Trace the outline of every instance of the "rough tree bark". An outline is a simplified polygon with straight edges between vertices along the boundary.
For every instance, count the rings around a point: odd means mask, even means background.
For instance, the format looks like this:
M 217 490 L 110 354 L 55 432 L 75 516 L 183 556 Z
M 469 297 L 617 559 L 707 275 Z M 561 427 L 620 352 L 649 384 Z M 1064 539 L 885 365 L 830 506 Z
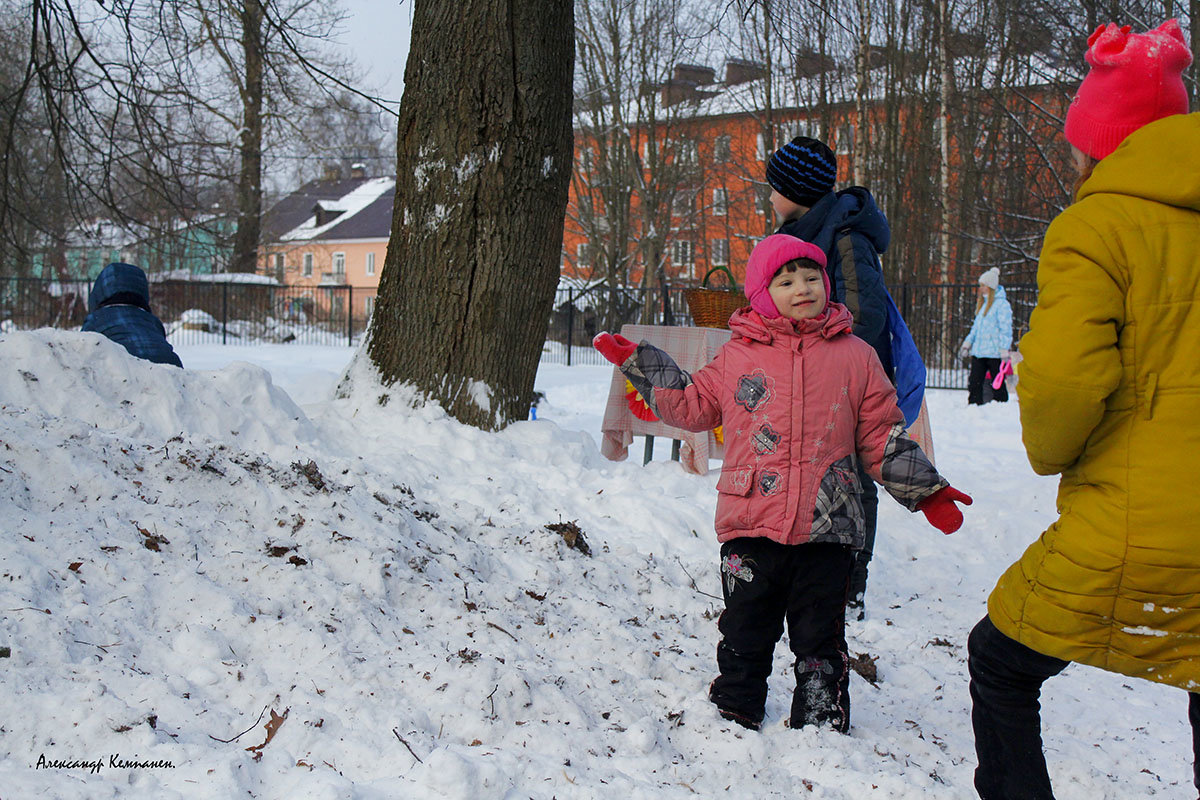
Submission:
M 241 88 L 243 123 L 239 141 L 240 171 L 237 189 L 237 227 L 234 240 L 231 271 L 251 273 L 256 272 L 262 214 L 263 84 L 264 59 L 262 38 L 265 16 L 262 0 L 246 0 L 237 10 L 241 26 L 244 61 L 244 82 Z
M 572 163 L 572 86 L 574 17 L 572 0 L 415 0 L 411 46 L 398 122 L 398 167 L 392 231 L 366 351 L 385 385 L 401 382 L 413 385 L 420 399 L 435 401 L 461 422 L 488 430 L 528 417 L 533 384 L 558 281 L 563 223 Z

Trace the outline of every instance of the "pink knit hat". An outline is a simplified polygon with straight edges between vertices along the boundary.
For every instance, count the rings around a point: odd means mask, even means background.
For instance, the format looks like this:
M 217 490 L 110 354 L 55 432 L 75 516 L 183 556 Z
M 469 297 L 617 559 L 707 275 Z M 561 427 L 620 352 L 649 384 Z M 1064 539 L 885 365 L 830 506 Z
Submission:
M 823 251 L 815 245 L 787 234 L 773 234 L 763 239 L 753 250 L 749 258 L 746 272 L 745 291 L 752 308 L 764 318 L 776 318 L 781 316 L 768 291 L 769 284 L 781 267 L 789 261 L 802 258 L 811 259 L 821 266 L 827 295 L 829 290 L 829 279 L 825 272 L 826 257 Z
M 1081 84 L 1066 114 L 1064 134 L 1070 143 L 1086 154 L 1098 160 L 1107 156 L 1131 133 L 1146 124 L 1166 116 L 1188 112 L 1188 97 L 1181 75 L 1192 60 L 1177 20 L 1171 18 L 1156 29 L 1143 34 L 1133 34 L 1129 26 L 1119 27 L 1113 23 L 1098 27 L 1088 40 L 1089 47 L 1085 57 L 1091 68 Z

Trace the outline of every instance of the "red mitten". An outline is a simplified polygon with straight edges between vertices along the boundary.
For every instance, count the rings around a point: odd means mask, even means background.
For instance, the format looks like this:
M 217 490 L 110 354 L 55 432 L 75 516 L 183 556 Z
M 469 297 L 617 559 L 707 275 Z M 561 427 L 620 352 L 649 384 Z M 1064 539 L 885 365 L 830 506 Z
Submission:
M 637 345 L 619 334 L 615 335 L 602 331 L 593 338 L 593 346 L 605 359 L 617 366 L 622 366 L 629 357 L 636 351 Z
M 917 509 L 923 512 L 930 523 L 946 534 L 951 534 L 960 528 L 963 521 L 963 514 L 955 504 L 955 500 L 969 506 L 973 501 L 971 497 L 947 485 L 918 503 Z

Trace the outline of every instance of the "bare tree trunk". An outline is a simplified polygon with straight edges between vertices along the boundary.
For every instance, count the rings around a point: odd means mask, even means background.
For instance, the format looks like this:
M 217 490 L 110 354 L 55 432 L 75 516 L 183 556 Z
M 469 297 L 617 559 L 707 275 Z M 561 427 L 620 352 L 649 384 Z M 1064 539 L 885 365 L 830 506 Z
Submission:
M 949 180 L 950 158 L 949 104 L 952 81 L 952 64 L 948 46 L 949 9 L 947 0 L 938 0 L 938 56 L 941 76 L 939 89 L 940 155 L 939 172 L 940 200 L 940 268 L 939 275 L 941 283 L 948 283 L 951 251 L 950 233 L 951 211 Z
M 232 258 L 231 272 L 255 273 L 261 228 L 262 208 L 263 82 L 263 50 L 264 0 L 245 0 L 239 9 L 239 21 L 241 25 L 241 41 L 244 58 L 244 84 L 242 88 L 243 125 L 239 142 L 240 170 L 237 191 L 237 221 Z
M 558 279 L 564 215 L 572 163 L 572 68 L 574 56 L 573 0 L 415 0 L 412 39 L 399 115 L 397 183 L 391 235 L 366 351 L 385 384 L 404 382 L 466 424 L 490 430 L 526 417 Z
M 867 181 L 867 155 L 870 149 L 870 123 L 868 114 L 869 68 L 869 58 L 871 19 L 871 9 L 870 0 L 858 0 L 859 22 L 859 40 L 855 58 L 856 76 L 855 98 L 856 102 L 856 132 L 852 154 L 853 162 L 853 181 L 855 185 L 864 186 Z
M 818 82 L 819 86 L 818 103 L 821 110 L 820 117 L 821 125 L 819 139 L 827 144 L 832 142 L 834 133 L 832 129 L 832 105 L 830 101 L 829 72 L 823 69 L 820 73 Z M 829 30 L 827 21 L 830 16 L 828 0 L 822 0 L 819 7 L 821 12 L 818 18 L 817 30 L 819 63 L 823 64 L 829 54 L 827 31 Z
M 1190 41 L 1193 51 L 1198 57 L 1194 58 L 1191 68 L 1190 107 L 1195 108 L 1200 97 L 1200 0 L 1189 0 L 1188 8 L 1189 12 Z
M 774 89 L 775 64 L 773 62 L 773 49 L 770 0 L 762 0 L 763 14 L 763 47 L 765 68 L 763 121 L 762 126 L 765 158 L 770 159 L 775 150 L 784 143 L 776 141 L 776 129 L 774 115 L 775 96 Z M 768 193 L 764 192 L 758 198 L 762 205 L 763 229 L 764 237 L 774 232 L 777 223 Z

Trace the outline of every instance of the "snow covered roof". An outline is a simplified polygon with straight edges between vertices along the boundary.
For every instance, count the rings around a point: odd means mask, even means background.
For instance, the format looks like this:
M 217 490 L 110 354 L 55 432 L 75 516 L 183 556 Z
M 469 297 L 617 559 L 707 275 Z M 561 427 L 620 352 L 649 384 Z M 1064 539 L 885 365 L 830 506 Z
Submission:
M 101 247 L 115 249 L 120 249 L 134 244 L 138 239 L 135 235 L 123 227 L 112 221 L 98 218 L 84 222 L 68 231 L 66 235 L 66 244 L 71 247 L 85 247 L 90 248 Z
M 248 273 L 192 273 L 187 270 L 174 270 L 162 272 L 150 273 L 147 277 L 151 282 L 178 281 L 219 283 L 231 283 L 273 285 L 280 285 L 276 279 L 265 275 Z
M 734 78 L 735 82 L 702 83 L 675 78 L 654 87 L 655 103 L 659 110 L 659 123 L 676 123 L 722 116 L 761 113 L 765 106 L 765 85 L 762 74 L 754 74 L 761 65 L 736 59 L 727 59 L 725 72 L 728 77 L 730 64 L 752 77 Z M 855 103 L 855 78 L 852 61 L 847 57 L 826 56 L 828 67 L 794 80 L 780 73 L 774 85 L 773 111 L 803 116 L 820 111 L 822 91 L 829 105 Z M 983 84 L 985 88 L 1023 88 L 1042 87 L 1054 82 L 1077 80 L 1078 67 L 1063 59 L 1057 51 L 1047 49 L 1024 54 L 1019 62 L 1006 66 L 1002 77 L 998 55 L 988 53 L 977 57 L 985 59 Z M 868 101 L 873 102 L 883 101 L 886 91 L 886 74 L 881 63 L 870 67 Z M 637 97 L 629 97 L 622 117 L 628 122 L 640 119 Z M 594 121 L 582 99 L 576 124 L 586 128 Z M 605 125 L 609 114 L 602 104 L 594 108 Z M 687 65 L 678 65 L 686 70 L 711 69 Z M 823 90 L 820 74 L 826 73 Z
M 395 177 L 378 177 L 312 181 L 284 198 L 268 214 L 266 229 L 267 239 L 282 242 L 387 238 L 390 234 Z

